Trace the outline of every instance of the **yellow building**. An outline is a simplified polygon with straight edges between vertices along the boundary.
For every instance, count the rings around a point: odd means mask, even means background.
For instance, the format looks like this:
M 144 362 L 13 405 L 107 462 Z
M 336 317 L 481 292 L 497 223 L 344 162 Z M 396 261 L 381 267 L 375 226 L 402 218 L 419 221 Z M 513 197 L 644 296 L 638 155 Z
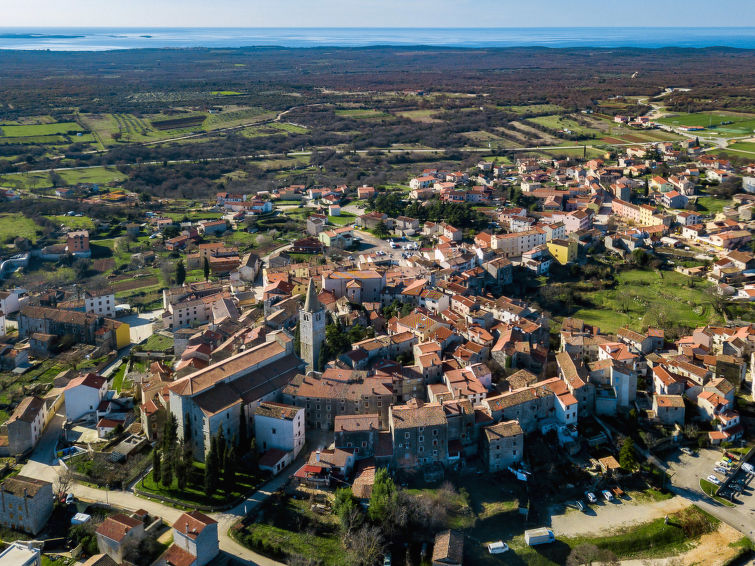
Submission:
M 110 326 L 114 333 L 117 350 L 123 348 L 131 344 L 130 329 L 130 325 L 126 323 L 110 319 L 107 319 L 106 324 Z
M 577 241 L 560 239 L 555 239 L 550 241 L 546 244 L 550 253 L 562 266 L 575 260 L 578 254 L 578 246 Z

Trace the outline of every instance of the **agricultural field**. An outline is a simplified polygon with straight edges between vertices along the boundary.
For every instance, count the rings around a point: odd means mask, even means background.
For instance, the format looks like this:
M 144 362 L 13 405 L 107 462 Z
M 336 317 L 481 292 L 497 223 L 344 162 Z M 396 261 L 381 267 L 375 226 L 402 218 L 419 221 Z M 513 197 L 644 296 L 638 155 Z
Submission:
M 704 127 L 706 133 L 713 133 L 723 135 L 744 135 L 753 133 L 755 130 L 755 115 L 750 114 L 734 113 L 722 111 L 707 112 L 686 114 L 675 114 L 658 119 L 657 121 L 664 124 L 672 126 L 699 126 Z M 694 131 L 689 134 L 694 136 Z
M 375 119 L 392 118 L 390 114 L 374 109 L 339 109 L 334 112 L 339 116 L 355 119 Z
M 442 120 L 432 117 L 442 111 L 439 109 L 422 109 L 418 110 L 414 110 L 395 112 L 396 115 L 402 117 L 409 119 L 416 122 L 425 123 L 437 123 L 442 122 Z
M 755 142 L 737 142 L 732 144 L 727 147 L 728 150 L 731 150 L 747 152 L 755 154 Z
M 60 123 L 25 125 L 14 125 L 0 124 L 0 135 L 7 137 L 15 137 L 47 136 L 61 134 L 75 134 L 84 131 L 80 125 L 74 122 L 62 122 Z
M 57 224 L 61 224 L 73 229 L 79 229 L 94 230 L 94 223 L 91 218 L 84 216 L 80 217 L 63 215 L 50 215 L 45 217 Z
M 205 128 L 209 130 L 232 127 L 252 123 L 260 122 L 273 118 L 276 114 L 259 107 L 248 107 L 234 106 L 211 114 L 207 117 L 204 123 Z
M 530 105 L 524 105 L 502 106 L 496 107 L 502 110 L 511 112 L 522 115 L 527 114 L 534 114 L 543 115 L 554 114 L 565 111 L 563 107 L 553 104 L 534 104 Z
M 716 214 L 722 211 L 725 207 L 732 205 L 732 201 L 729 199 L 722 199 L 711 196 L 698 196 L 696 202 L 701 211 L 711 214 Z
M 113 167 L 93 167 L 89 168 L 72 169 L 58 172 L 68 185 L 75 185 L 81 183 L 89 183 L 102 185 L 113 182 L 121 182 L 127 179 L 125 175 Z M 28 174 L 7 174 L 0 177 L 0 184 L 21 189 L 49 189 L 54 187 L 48 172 L 39 172 Z

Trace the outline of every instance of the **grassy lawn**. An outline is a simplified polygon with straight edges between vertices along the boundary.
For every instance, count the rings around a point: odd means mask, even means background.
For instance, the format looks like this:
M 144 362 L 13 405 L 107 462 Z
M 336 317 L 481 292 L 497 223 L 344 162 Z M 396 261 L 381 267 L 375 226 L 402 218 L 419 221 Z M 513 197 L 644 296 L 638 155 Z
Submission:
M 354 214 L 343 212 L 341 212 L 339 216 L 328 216 L 328 223 L 338 226 L 345 226 L 354 223 L 356 217 Z
M 0 215 L 0 243 L 15 239 L 17 237 L 22 237 L 27 238 L 33 242 L 36 241 L 37 235 L 41 230 L 34 220 L 18 213 Z
M 658 122 L 668 125 L 677 126 L 699 126 L 711 131 L 710 133 L 722 133 L 723 135 L 752 133 L 755 129 L 755 115 L 750 114 L 734 113 L 722 111 L 711 111 L 713 112 L 689 113 L 682 113 L 664 117 L 659 119 Z M 732 122 L 729 124 L 724 124 L 724 122 Z
M 174 343 L 173 339 L 161 334 L 155 333 L 148 338 L 143 344 L 139 345 L 139 349 L 146 352 L 151 351 L 159 351 L 161 352 L 169 349 L 173 347 Z
M 737 142 L 727 147 L 727 149 L 731 149 L 751 152 L 755 153 L 755 142 Z
M 204 488 L 204 463 L 194 462 L 190 475 L 190 480 L 184 490 L 178 490 L 176 477 L 171 486 L 167 487 L 155 482 L 151 470 L 137 486 L 141 490 L 184 502 L 186 507 L 191 507 L 197 505 L 218 505 L 233 501 L 254 491 L 262 482 L 261 476 L 245 471 L 239 471 L 236 475 L 236 480 L 232 489 L 227 491 L 220 485 L 215 493 L 211 496 L 206 494 Z
M 614 332 L 620 327 L 626 325 L 639 331 L 648 326 L 654 326 L 665 320 L 671 323 L 694 328 L 701 325 L 717 323 L 719 317 L 712 307 L 705 290 L 711 285 L 706 282 L 695 282 L 695 287 L 689 287 L 690 278 L 682 274 L 665 270 L 660 273 L 653 271 L 634 270 L 622 272 L 616 275 L 616 288 L 593 291 L 584 291 L 583 296 L 593 303 L 593 307 L 581 308 L 571 315 L 582 319 L 589 324 L 597 325 L 605 332 Z
M 112 388 L 118 392 L 119 392 L 123 389 L 124 385 L 126 369 L 127 363 L 122 363 L 113 375 Z
M 559 115 L 548 115 L 546 116 L 541 116 L 528 119 L 525 122 L 529 121 L 552 129 L 559 130 L 567 129 L 574 133 L 585 135 L 602 134 L 599 130 L 587 127 L 567 117 Z
M 498 108 L 518 114 L 551 114 L 564 111 L 564 108 L 553 104 L 535 104 L 531 105 L 524 105 L 504 106 Z
M 733 503 L 723 498 L 716 495 L 717 490 L 718 486 L 709 481 L 705 479 L 700 479 L 700 485 L 701 489 L 704 493 L 712 498 L 717 502 L 725 506 L 734 507 Z
M 74 122 L 61 122 L 61 123 L 26 125 L 12 125 L 0 124 L 0 135 L 8 137 L 44 136 L 58 134 L 65 134 L 69 132 L 78 132 L 83 131 L 82 127 L 78 124 Z
M 722 211 L 724 207 L 732 205 L 732 201 L 729 199 L 722 199 L 711 196 L 699 196 L 696 201 L 702 210 L 711 214 L 716 214 Z

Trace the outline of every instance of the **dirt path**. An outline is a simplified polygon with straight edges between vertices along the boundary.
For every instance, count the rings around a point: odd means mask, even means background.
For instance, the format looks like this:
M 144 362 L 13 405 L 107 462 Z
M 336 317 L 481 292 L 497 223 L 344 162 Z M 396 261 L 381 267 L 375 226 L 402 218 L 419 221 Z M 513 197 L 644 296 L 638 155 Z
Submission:
M 603 502 L 590 506 L 590 513 L 580 512 L 575 509 L 570 509 L 565 513 L 551 516 L 551 527 L 557 536 L 571 537 L 585 535 L 598 535 L 635 524 L 648 522 L 680 510 L 689 506 L 690 502 L 680 496 L 676 496 L 671 499 L 663 501 L 650 503 L 635 503 L 631 501 L 624 501 L 620 503 L 607 503 Z

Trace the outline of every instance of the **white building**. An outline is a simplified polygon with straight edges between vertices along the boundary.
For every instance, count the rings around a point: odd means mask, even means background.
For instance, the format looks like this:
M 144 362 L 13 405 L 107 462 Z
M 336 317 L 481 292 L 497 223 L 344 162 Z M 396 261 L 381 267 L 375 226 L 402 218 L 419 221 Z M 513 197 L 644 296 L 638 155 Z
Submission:
M 64 395 L 66 412 L 66 418 L 72 421 L 81 418 L 89 413 L 95 414 L 96 409 L 107 391 L 107 379 L 94 373 L 90 373 L 74 379 L 67 385 L 64 391 Z
M 85 306 L 85 312 L 90 313 L 109 318 L 115 318 L 115 299 L 114 292 L 108 289 L 103 290 L 87 291 L 84 298 Z
M 0 554 L 0 566 L 41 566 L 41 552 L 40 548 L 34 547 L 29 543 L 17 542 L 13 542 L 4 550 Z
M 5 315 L 11 314 L 20 310 L 19 296 L 18 291 L 14 290 L 9 291 L 0 291 L 0 311 Z
M 255 436 L 257 449 L 261 454 L 273 449 L 290 453 L 291 462 L 296 458 L 303 447 L 305 440 L 305 408 L 274 402 L 262 402 L 255 411 L 254 418 Z
M 217 522 L 206 515 L 197 511 L 182 514 L 173 525 L 173 543 L 163 555 L 154 563 L 158 566 L 171 566 L 175 565 L 188 566 L 203 566 L 212 562 L 219 553 Z

